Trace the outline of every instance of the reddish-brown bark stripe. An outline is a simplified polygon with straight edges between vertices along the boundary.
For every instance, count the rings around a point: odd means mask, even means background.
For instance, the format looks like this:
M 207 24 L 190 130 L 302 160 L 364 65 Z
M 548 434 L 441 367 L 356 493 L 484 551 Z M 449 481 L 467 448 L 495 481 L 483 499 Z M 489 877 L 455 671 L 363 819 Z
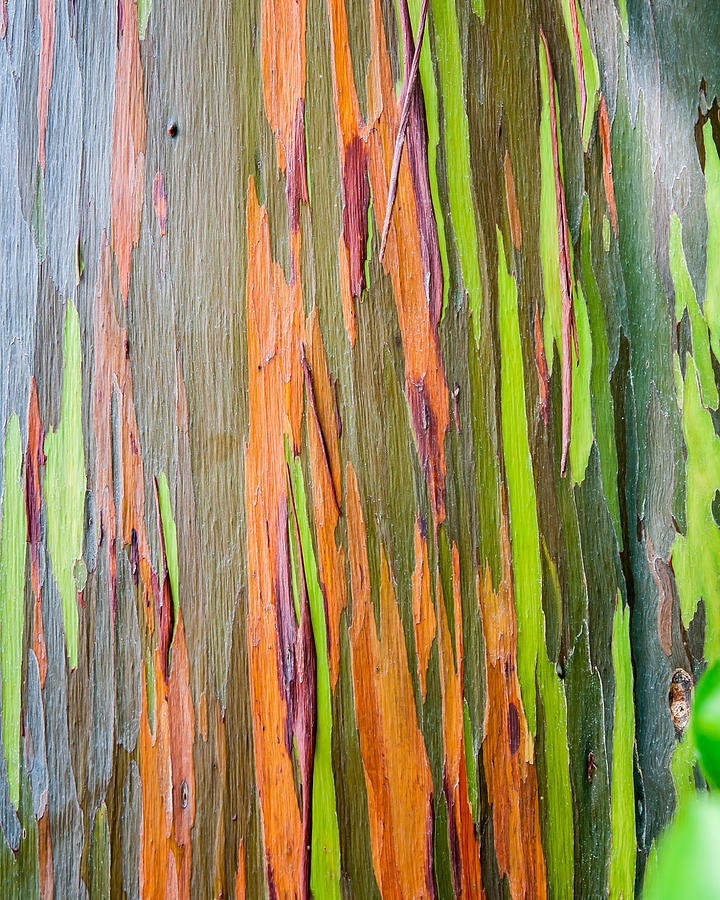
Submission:
M 539 308 L 536 302 L 535 309 L 534 329 L 535 347 L 535 358 L 539 387 L 539 409 L 543 422 L 547 427 L 549 420 L 549 410 L 550 406 L 549 393 L 549 375 L 547 361 L 545 352 Z
M 549 48 L 543 30 L 539 29 L 545 51 L 548 71 L 550 124 L 555 182 L 559 248 L 559 267 L 561 294 L 561 323 L 562 369 L 561 385 L 562 401 L 562 441 L 561 474 L 565 473 L 571 435 L 572 378 L 572 349 L 571 345 L 574 339 L 576 357 L 580 358 L 575 326 L 573 304 L 573 283 L 570 259 L 570 245 L 563 183 L 560 170 L 555 85 L 552 65 Z
M 569 0 L 570 13 L 572 26 L 574 49 L 576 64 L 576 74 L 580 99 L 580 134 L 584 132 L 587 102 L 587 95 L 584 72 L 584 64 L 577 11 L 575 0 Z
M 610 127 L 607 105 L 604 95 L 600 93 L 598 113 L 598 126 L 603 156 L 603 180 L 611 223 L 616 237 L 618 233 L 618 227 L 617 212 L 614 193 L 614 186 L 612 172 L 612 165 Z
M 510 156 L 508 151 L 505 152 L 504 169 L 506 197 L 512 239 L 515 249 L 520 250 L 522 246 L 522 230 L 520 217 L 517 202 L 514 178 Z
M 343 239 L 347 249 L 351 292 L 353 297 L 359 298 L 365 286 L 365 265 L 368 234 L 368 210 L 370 199 L 370 192 L 367 169 L 367 147 L 358 135 L 354 135 L 344 149 L 345 155 L 342 174 L 343 208 L 342 218 L 343 224 Z

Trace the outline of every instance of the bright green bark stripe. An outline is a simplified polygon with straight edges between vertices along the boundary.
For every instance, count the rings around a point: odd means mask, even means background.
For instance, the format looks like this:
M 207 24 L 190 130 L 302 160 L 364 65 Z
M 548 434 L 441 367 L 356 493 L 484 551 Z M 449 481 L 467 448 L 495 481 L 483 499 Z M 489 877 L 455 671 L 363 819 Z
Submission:
M 549 895 L 560 900 L 569 900 L 573 897 L 574 857 L 573 812 L 567 732 L 567 708 L 563 685 L 545 651 L 541 649 L 539 653 L 537 673 L 545 720 L 545 751 L 547 775 L 547 803 L 548 807 L 546 860 Z
M 316 735 L 312 790 L 312 826 L 310 884 L 312 895 L 319 900 L 340 897 L 340 855 L 335 788 L 332 767 L 332 714 L 330 678 L 324 605 L 312 542 L 301 463 L 299 459 L 289 461 L 300 538 L 302 560 L 308 592 L 310 614 L 316 654 L 317 695 Z M 294 545 L 294 536 L 290 535 L 290 545 Z
M 11 798 L 14 808 L 19 809 L 21 682 L 22 670 L 22 644 L 24 613 L 24 588 L 26 541 L 26 523 L 21 474 L 22 452 L 18 415 L 12 415 L 9 421 L 5 438 L 4 463 L 5 468 L 2 507 L 2 536 L 0 548 L 0 656 L 2 675 L 2 734 Z
M 693 770 L 697 760 L 696 752 L 688 729 L 685 733 L 681 742 L 677 743 L 674 749 L 670 766 L 676 793 L 676 813 L 697 795 Z
M 552 374 L 556 343 L 558 356 L 561 352 L 561 294 L 557 208 L 550 113 L 549 76 L 544 48 L 540 42 L 539 53 L 539 66 L 542 106 L 540 124 L 541 189 L 540 204 L 540 243 L 545 305 L 543 328 L 543 336 L 549 370 Z M 556 118 L 558 125 L 558 154 L 562 166 L 562 156 L 560 142 L 559 117 L 556 101 Z
M 472 316 L 475 341 L 479 341 L 482 292 L 478 253 L 478 238 L 472 199 L 469 129 L 465 107 L 460 45 L 457 18 L 454 3 L 447 0 L 433 0 L 432 5 L 435 30 L 437 59 L 443 102 L 445 124 L 444 135 L 446 153 L 449 203 L 455 239 Z
M 673 211 L 670 228 L 669 260 L 671 273 L 675 289 L 675 314 L 677 323 L 681 321 L 684 310 L 688 310 L 692 334 L 693 357 L 699 374 L 703 400 L 706 405 L 714 409 L 718 407 L 718 393 L 711 362 L 710 347 L 707 327 L 699 307 L 687 266 L 682 243 L 682 226 L 677 214 Z
M 547 656 L 542 609 L 542 573 L 536 496 L 526 423 L 524 377 L 515 277 L 507 271 L 502 235 L 498 229 L 498 283 L 501 356 L 501 397 L 503 448 L 508 489 L 515 603 L 518 629 L 518 652 L 517 669 L 528 726 L 532 734 L 536 734 L 536 674 L 546 722 L 545 743 L 548 776 L 547 797 L 549 814 L 547 825 L 547 855 L 548 877 L 554 896 L 571 899 L 573 892 L 573 838 L 572 801 L 567 740 L 567 710 L 562 684 Z
M 439 116 L 437 90 L 430 51 L 430 41 L 426 33 L 420 57 L 419 72 L 424 98 L 428 135 L 428 163 L 430 187 L 434 214 L 436 221 L 444 284 L 443 291 L 443 314 L 447 304 L 450 279 L 444 221 L 437 180 L 437 149 L 440 139 Z M 413 23 L 418 23 L 421 0 L 410 0 L 409 7 Z M 417 24 L 414 29 L 417 33 Z
M 626 4 L 626 0 L 618 0 L 619 11 L 625 38 L 627 39 L 629 35 L 629 24 Z
M 179 586 L 178 563 L 177 533 L 172 511 L 168 481 L 164 472 L 157 476 L 158 496 L 168 572 L 173 602 L 174 622 L 177 623 L 179 616 Z
M 708 222 L 706 286 L 706 298 L 704 306 L 705 317 L 711 334 L 711 343 L 716 359 L 720 360 L 720 162 L 712 135 L 712 123 L 708 120 L 703 129 L 705 156 L 705 175 L 706 183 L 705 202 Z
M 599 74 L 597 62 L 591 48 L 587 31 L 580 6 L 577 0 L 563 0 L 562 6 L 565 25 L 571 50 L 571 54 L 575 75 L 578 121 L 580 121 L 581 111 L 580 91 L 570 8 L 570 4 L 574 2 L 578 20 L 587 102 L 586 107 L 586 114 L 582 135 L 583 149 L 587 150 L 593 123 L 596 93 L 599 87 Z
M 498 274 L 499 322 L 501 353 L 501 397 L 503 446 L 508 489 L 515 597 L 518 632 L 518 675 L 521 687 L 523 703 L 530 731 L 534 736 L 536 729 L 536 697 L 535 671 L 540 641 L 544 639 L 540 617 L 542 609 L 542 575 L 535 489 L 526 423 L 524 375 L 517 302 L 517 288 L 514 276 L 507 271 L 502 234 L 498 231 Z
M 720 441 L 715 433 L 710 414 L 702 404 L 696 367 L 693 358 L 688 355 L 682 402 L 682 425 L 687 450 L 686 485 L 687 533 L 676 535 L 672 550 L 673 569 L 675 573 L 680 599 L 683 622 L 687 626 L 695 612 L 700 598 L 704 598 L 706 613 L 706 657 L 710 663 L 720 658 L 720 584 L 717 573 L 720 556 L 720 531 L 713 518 L 712 503 L 716 491 L 720 486 Z
M 591 229 L 587 194 L 584 199 L 581 227 L 581 250 L 580 254 L 583 280 L 588 306 L 590 333 L 592 337 L 592 363 L 591 388 L 595 425 L 595 438 L 599 453 L 603 491 L 618 539 L 621 542 L 621 524 L 617 482 L 618 470 L 617 450 L 615 442 L 614 411 L 609 379 L 609 353 L 603 303 L 599 292 L 592 265 L 591 240 Z
M 484 0 L 472 0 L 472 8 L 476 15 L 480 17 L 481 20 L 484 24 L 485 16 Z
M 634 894 L 636 849 L 635 842 L 635 810 L 633 768 L 633 751 L 635 735 L 635 720 L 633 696 L 633 681 L 629 630 L 630 620 L 629 609 L 622 610 L 622 598 L 618 591 L 613 626 L 612 653 L 615 682 L 613 748 L 611 787 L 611 851 L 609 877 L 609 898 L 632 898 Z
M 57 432 L 45 435 L 44 450 L 47 458 L 45 484 L 45 493 L 47 512 L 47 540 L 54 575 L 60 592 L 65 634 L 66 648 L 71 669 L 77 667 L 78 621 L 77 588 L 73 573 L 75 562 L 82 557 L 84 510 L 86 483 L 81 411 L 82 394 L 80 337 L 78 313 L 72 301 L 67 299 L 64 338 L 64 366 L 60 422 Z
M 149 19 L 152 7 L 152 0 L 138 0 L 137 4 L 138 26 L 139 38 L 142 42 L 145 38 Z
M 472 738 L 472 733 L 469 708 L 466 698 L 463 702 L 464 751 L 468 792 L 468 797 L 472 811 L 473 820 L 477 821 L 477 806 L 478 796 L 477 773 L 476 761 Z
M 571 466 L 571 477 L 574 485 L 583 481 L 593 441 L 592 413 L 590 387 L 592 364 L 592 346 L 588 312 L 582 287 L 575 283 L 574 306 L 577 330 L 579 359 L 575 352 L 574 343 L 571 350 L 572 360 L 572 397 L 571 420 L 571 439 L 569 451 Z

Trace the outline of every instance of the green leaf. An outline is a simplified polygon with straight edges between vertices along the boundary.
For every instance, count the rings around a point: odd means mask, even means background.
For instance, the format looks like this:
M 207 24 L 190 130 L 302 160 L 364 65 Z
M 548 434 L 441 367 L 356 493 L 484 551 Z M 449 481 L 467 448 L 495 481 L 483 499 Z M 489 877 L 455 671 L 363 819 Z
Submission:
M 716 900 L 720 883 L 720 804 L 720 796 L 700 796 L 692 803 L 681 809 L 673 825 L 661 838 L 657 846 L 657 858 L 655 866 L 649 867 L 643 894 L 644 900 L 677 900 L 682 897 L 694 900 Z

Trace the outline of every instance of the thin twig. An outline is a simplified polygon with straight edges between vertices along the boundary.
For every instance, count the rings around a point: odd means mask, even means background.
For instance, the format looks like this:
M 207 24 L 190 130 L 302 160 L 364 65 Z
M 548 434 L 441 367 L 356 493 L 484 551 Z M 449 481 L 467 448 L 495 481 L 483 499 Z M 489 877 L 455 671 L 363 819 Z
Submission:
M 382 262 L 386 245 L 397 188 L 399 170 L 405 134 L 409 117 L 411 98 L 418 69 L 424 34 L 427 10 L 429 0 L 423 0 L 420 12 L 416 45 L 406 84 L 399 127 L 394 150 L 385 217 L 382 235 L 379 259 Z

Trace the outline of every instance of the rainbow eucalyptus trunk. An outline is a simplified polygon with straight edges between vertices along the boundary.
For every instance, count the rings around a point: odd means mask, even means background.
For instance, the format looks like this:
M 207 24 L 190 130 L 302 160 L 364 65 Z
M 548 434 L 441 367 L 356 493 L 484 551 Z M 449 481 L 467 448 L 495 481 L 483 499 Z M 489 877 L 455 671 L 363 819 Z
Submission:
M 0 8 L 0 422 L 2 426 L 0 582 L 0 896 L 10 898 L 503 898 L 631 897 L 639 890 L 658 835 L 701 782 L 685 730 L 693 685 L 708 660 L 720 658 L 720 366 L 720 5 L 710 0 L 253 0 L 183 4 L 143 0 L 5 0 Z

